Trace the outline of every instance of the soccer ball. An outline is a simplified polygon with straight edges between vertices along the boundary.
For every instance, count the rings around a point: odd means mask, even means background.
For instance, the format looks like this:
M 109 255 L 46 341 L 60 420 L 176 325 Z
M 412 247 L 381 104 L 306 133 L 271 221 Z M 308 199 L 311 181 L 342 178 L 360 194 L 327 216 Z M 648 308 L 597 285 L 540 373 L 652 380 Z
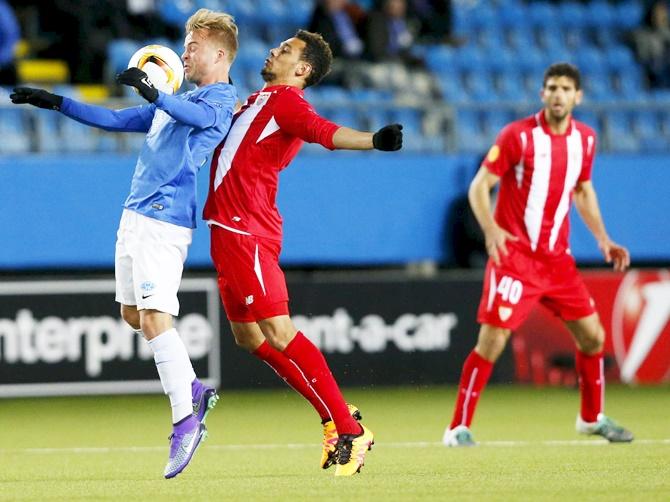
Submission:
M 180 57 L 170 48 L 160 45 L 153 44 L 143 47 L 134 53 L 129 62 L 128 68 L 136 67 L 144 71 L 155 88 L 168 94 L 174 94 L 180 87 L 183 81 L 184 75 L 183 65 Z

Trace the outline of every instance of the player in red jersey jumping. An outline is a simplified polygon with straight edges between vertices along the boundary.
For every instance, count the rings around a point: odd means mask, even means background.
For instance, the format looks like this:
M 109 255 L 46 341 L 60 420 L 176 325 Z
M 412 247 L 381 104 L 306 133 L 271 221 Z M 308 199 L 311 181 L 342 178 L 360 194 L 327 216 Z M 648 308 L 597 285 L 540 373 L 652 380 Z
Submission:
M 237 343 L 271 366 L 284 380 L 309 401 L 320 415 L 325 430 L 321 466 L 326 469 L 337 462 L 335 476 L 349 476 L 359 471 L 373 442 L 373 433 L 357 421 L 360 416 L 355 408 L 346 404 L 323 355 L 293 324 L 289 315 L 286 281 L 279 264 L 282 236 L 282 220 L 276 205 L 279 173 L 294 159 L 304 141 L 318 143 L 331 150 L 338 149 L 396 151 L 402 147 L 402 126 L 397 124 L 385 126 L 376 133 L 358 131 L 337 125 L 319 116 L 303 96 L 303 89 L 320 81 L 330 70 L 332 56 L 330 48 L 319 34 L 299 30 L 296 35 L 271 50 L 261 72 L 266 86 L 250 96 L 235 116 L 227 138 L 214 152 L 209 193 L 203 215 L 211 229 L 211 253 L 217 271 L 221 297 Z
M 631 263 L 628 250 L 612 241 L 606 232 L 591 179 L 591 174 L 596 145 L 596 134 L 590 127 L 573 119 L 571 112 L 582 100 L 579 70 L 572 65 L 559 62 L 545 71 L 541 96 L 545 107 L 533 116 L 508 124 L 501 132 L 470 186 L 469 201 L 483 231 L 489 258 L 485 272 L 484 285 L 478 312 L 478 321 L 481 325 L 477 344 L 464 363 L 452 422 L 444 433 L 443 442 L 449 446 L 463 446 L 475 444 L 469 429 L 479 397 L 489 378 L 493 365 L 502 352 L 510 335 L 527 317 L 532 309 L 539 301 L 562 319 L 576 342 L 576 364 L 581 395 L 581 409 L 575 426 L 580 433 L 600 435 L 612 442 L 631 442 L 634 435 L 603 414 L 604 396 L 603 350 L 605 332 L 590 296 L 578 272 L 568 244 L 569 224 L 568 213 L 573 199 L 580 215 L 595 238 L 606 260 L 618 271 L 624 271 Z M 490 206 L 490 190 L 501 182 L 494 216 Z

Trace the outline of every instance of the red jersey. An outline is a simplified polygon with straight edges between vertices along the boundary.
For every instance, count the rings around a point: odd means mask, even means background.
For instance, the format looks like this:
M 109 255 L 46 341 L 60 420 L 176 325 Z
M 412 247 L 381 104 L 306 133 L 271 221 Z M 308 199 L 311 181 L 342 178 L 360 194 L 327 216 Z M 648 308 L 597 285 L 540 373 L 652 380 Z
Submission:
M 589 126 L 572 119 L 565 134 L 558 135 L 551 132 L 542 110 L 533 116 L 508 124 L 502 131 L 487 156 L 483 164 L 490 172 L 501 177 L 500 187 L 494 217 L 500 226 L 519 238 L 518 244 L 534 254 L 542 256 L 558 256 L 569 252 L 569 211 L 575 186 L 580 182 L 590 180 L 596 144 L 596 134 Z
M 277 240 L 282 240 L 282 219 L 276 206 L 279 174 L 297 154 L 303 142 L 317 143 L 334 150 L 333 137 L 339 126 L 319 116 L 303 96 L 303 90 L 292 86 L 280 85 L 265 88 L 252 94 L 234 117 L 232 125 L 226 138 L 215 150 L 211 166 L 209 194 L 204 209 L 204 220 L 232 231 Z

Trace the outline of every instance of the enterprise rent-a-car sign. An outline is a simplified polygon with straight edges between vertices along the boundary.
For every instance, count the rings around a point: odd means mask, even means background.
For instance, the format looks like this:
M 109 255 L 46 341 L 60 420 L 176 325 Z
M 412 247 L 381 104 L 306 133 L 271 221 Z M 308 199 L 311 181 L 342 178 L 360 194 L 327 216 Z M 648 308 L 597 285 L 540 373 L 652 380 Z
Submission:
M 54 395 L 96 393 L 124 393 L 161 391 L 151 349 L 143 338 L 136 334 L 120 317 L 119 306 L 114 300 L 114 280 L 69 280 L 65 281 L 29 281 L 0 283 L 0 396 Z M 216 283 L 213 279 L 184 279 L 180 288 L 180 313 L 176 326 L 186 346 L 198 376 L 211 384 L 218 385 L 220 378 L 220 360 L 219 337 L 220 307 Z

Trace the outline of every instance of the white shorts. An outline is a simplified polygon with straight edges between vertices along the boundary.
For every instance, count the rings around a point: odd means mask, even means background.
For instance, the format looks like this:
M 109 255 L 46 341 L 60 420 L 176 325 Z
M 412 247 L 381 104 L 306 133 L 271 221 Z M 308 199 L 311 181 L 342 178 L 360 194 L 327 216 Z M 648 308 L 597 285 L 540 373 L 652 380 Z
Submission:
M 153 309 L 176 316 L 179 312 L 179 304 L 177 296 L 188 248 L 191 242 L 193 229 L 183 227 L 144 216 L 131 210 L 124 209 L 117 234 L 115 259 L 116 301 L 124 305 L 136 305 L 138 310 Z

